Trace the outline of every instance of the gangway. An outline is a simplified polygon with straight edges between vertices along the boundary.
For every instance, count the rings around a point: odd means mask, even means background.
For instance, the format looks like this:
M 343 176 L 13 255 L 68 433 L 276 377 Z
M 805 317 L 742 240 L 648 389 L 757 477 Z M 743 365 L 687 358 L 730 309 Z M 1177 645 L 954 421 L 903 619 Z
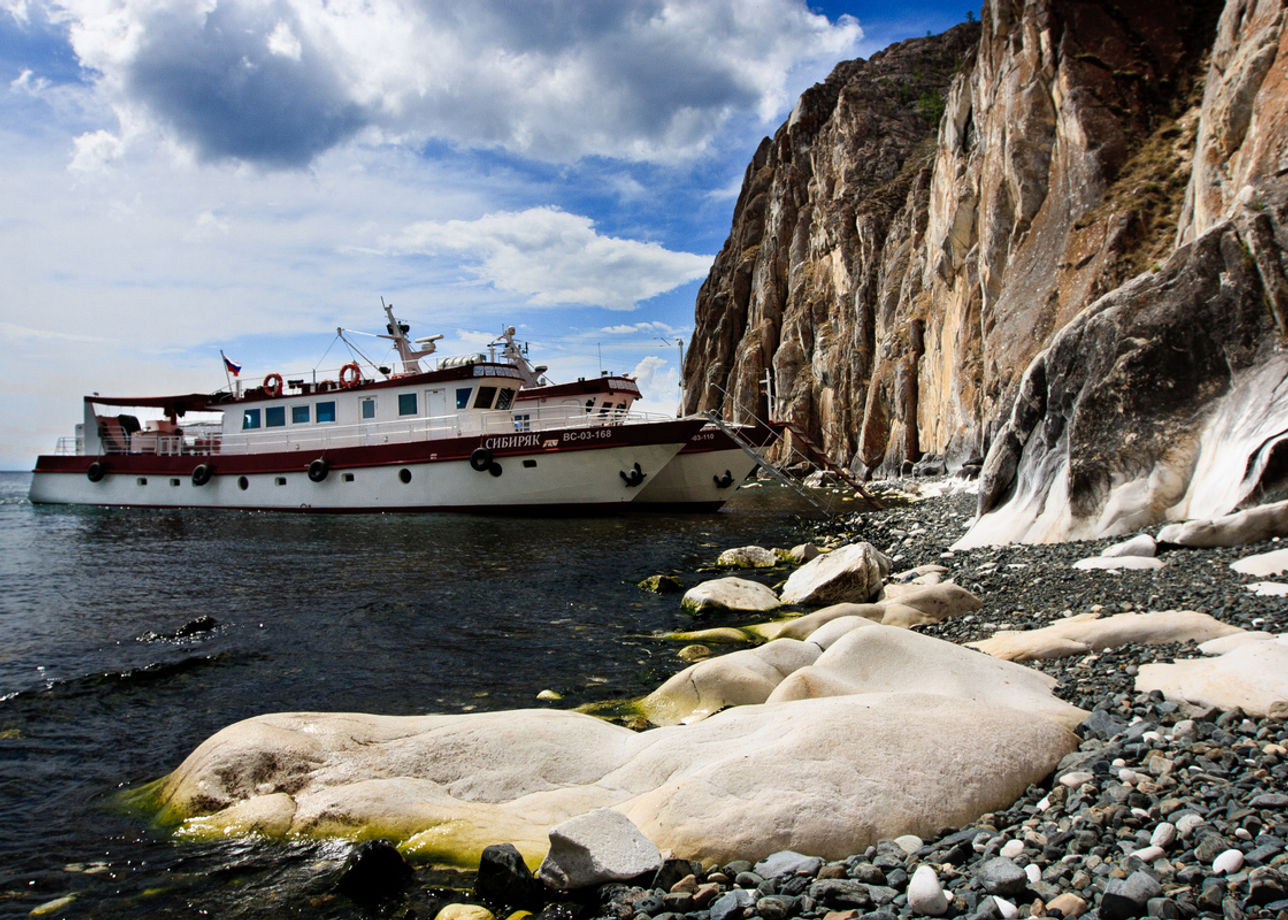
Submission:
M 814 469 L 826 469 L 852 488 L 876 511 L 883 507 L 866 489 L 845 471 L 828 459 L 821 449 L 790 423 L 780 422 L 763 422 L 752 413 L 747 413 L 757 424 L 769 430 L 773 439 L 784 446 L 789 453 L 800 457 Z M 772 478 L 795 493 L 816 509 L 829 516 L 837 512 L 814 491 L 790 476 L 764 456 L 764 444 L 758 448 L 748 440 L 736 427 L 725 422 L 717 411 L 709 411 L 704 415 L 717 427 L 728 436 Z M 788 440 L 783 438 L 779 431 L 787 431 L 809 450 L 809 454 L 800 451 Z

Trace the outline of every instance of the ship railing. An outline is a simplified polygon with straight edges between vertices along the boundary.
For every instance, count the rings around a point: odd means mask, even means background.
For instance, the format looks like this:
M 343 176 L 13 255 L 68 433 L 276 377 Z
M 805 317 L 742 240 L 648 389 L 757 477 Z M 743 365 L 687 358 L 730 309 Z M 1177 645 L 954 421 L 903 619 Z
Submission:
M 419 417 L 402 421 L 371 422 L 300 429 L 279 428 L 224 434 L 218 452 L 226 454 L 241 454 L 286 451 L 318 452 L 342 448 L 416 442 L 451 438 L 547 431 L 560 429 L 615 426 L 674 419 L 664 414 L 613 410 L 602 415 L 598 410 L 588 413 L 581 409 L 524 407 L 516 410 L 493 410 L 434 417 Z

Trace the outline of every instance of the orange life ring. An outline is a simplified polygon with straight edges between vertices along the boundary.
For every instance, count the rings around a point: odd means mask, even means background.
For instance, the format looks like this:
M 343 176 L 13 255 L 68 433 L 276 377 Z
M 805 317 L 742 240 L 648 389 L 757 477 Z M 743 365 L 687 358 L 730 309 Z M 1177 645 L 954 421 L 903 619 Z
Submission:
M 263 384 L 263 388 L 267 395 L 274 397 L 281 395 L 283 384 L 283 377 L 279 374 L 274 372 L 267 375 L 264 379 Z
M 357 386 L 361 381 L 361 369 L 357 363 L 348 363 L 341 368 L 339 374 L 339 381 L 342 388 L 349 389 Z

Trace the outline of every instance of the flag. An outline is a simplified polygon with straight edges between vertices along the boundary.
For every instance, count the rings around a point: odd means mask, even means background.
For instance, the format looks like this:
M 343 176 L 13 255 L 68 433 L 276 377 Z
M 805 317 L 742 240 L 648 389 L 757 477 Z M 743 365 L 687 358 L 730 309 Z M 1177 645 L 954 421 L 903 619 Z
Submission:
M 225 355 L 221 349 L 221 355 L 227 371 L 232 373 L 233 376 L 238 376 L 242 367 L 240 364 L 234 362 Z

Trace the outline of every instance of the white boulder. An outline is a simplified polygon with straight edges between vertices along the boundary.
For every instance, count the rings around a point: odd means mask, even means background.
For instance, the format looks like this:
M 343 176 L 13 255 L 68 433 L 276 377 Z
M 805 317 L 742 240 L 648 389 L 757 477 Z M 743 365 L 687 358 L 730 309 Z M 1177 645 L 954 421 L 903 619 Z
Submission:
M 599 809 L 571 818 L 549 830 L 550 848 L 537 873 L 537 877 L 550 887 L 560 890 L 580 889 L 610 882 L 632 879 L 649 872 L 654 872 L 662 865 L 662 856 L 657 847 L 624 815 L 612 809 Z
M 731 576 L 700 583 L 685 593 L 681 601 L 681 607 L 693 613 L 701 613 L 711 610 L 752 611 L 770 611 L 780 606 L 780 601 L 771 589 L 757 582 Z
M 636 732 L 575 712 L 544 709 L 442 716 L 389 716 L 301 713 L 262 716 L 230 726 L 201 744 L 154 792 L 161 818 L 180 823 L 179 833 L 217 838 L 246 831 L 228 812 L 265 795 L 289 797 L 291 817 L 273 825 L 273 835 L 392 839 L 406 852 L 437 862 L 474 868 L 485 845 L 511 840 L 532 866 L 548 852 L 548 829 L 597 809 L 611 808 L 626 816 L 660 849 L 707 862 L 762 858 L 787 848 L 836 860 L 907 832 L 929 837 L 945 826 L 964 826 L 986 812 L 1007 807 L 1032 783 L 1040 781 L 1079 740 L 1051 719 L 979 701 L 914 693 L 880 693 L 732 708 L 696 724 Z
M 791 639 L 776 639 L 762 646 L 738 651 L 700 661 L 674 675 L 640 702 L 640 711 L 655 725 L 671 725 L 699 720 L 727 706 L 763 703 L 788 674 L 813 662 L 822 649 L 814 643 Z
M 972 647 L 995 657 L 1016 661 L 1073 656 L 1131 643 L 1160 644 L 1189 641 L 1201 642 L 1242 631 L 1205 614 L 1193 611 L 1162 611 L 1137 614 L 1127 613 L 1102 618 L 1090 613 L 1069 617 L 1041 629 L 1022 631 L 1000 631 L 989 639 L 968 643 Z
M 1142 533 L 1122 542 L 1113 545 L 1100 552 L 1101 557 L 1111 558 L 1128 556 L 1133 557 L 1154 557 L 1157 552 L 1157 543 L 1153 537 L 1148 534 Z
M 723 566 L 733 566 L 745 568 L 761 568 L 777 566 L 781 561 L 777 555 L 772 551 L 759 546 L 751 545 L 724 550 L 717 559 L 717 564 Z
M 799 568 L 788 578 L 781 592 L 782 603 L 818 606 L 847 602 L 868 602 L 878 593 L 890 568 L 890 559 L 867 542 L 843 546 L 826 555 L 817 557 Z
M 1115 572 L 1126 570 L 1150 570 L 1163 568 L 1165 564 L 1162 560 L 1152 556 L 1130 555 L 1109 556 L 1099 555 L 1078 560 L 1073 565 L 1073 569 L 1084 570 L 1103 570 Z
M 772 702 L 851 694 L 911 692 L 974 700 L 992 705 L 1025 711 L 1073 728 L 1083 721 L 1088 713 L 1056 698 L 1051 692 L 1057 680 L 1036 670 L 988 656 L 984 656 L 944 640 L 903 629 L 876 625 L 850 631 L 832 644 L 815 662 L 790 674 L 768 698 Z
M 1136 679 L 1136 689 L 1141 692 L 1159 690 L 1169 699 L 1229 710 L 1237 707 L 1252 715 L 1274 718 L 1288 718 L 1288 636 L 1280 636 L 1273 641 L 1252 639 L 1238 644 L 1214 657 L 1178 660 L 1171 662 L 1142 665 Z
M 1194 520 L 1165 526 L 1158 533 L 1158 542 L 1194 547 L 1236 546 L 1260 542 L 1279 536 L 1288 536 L 1288 500 L 1238 511 L 1212 520 Z
M 1249 556 L 1232 563 L 1230 568 L 1239 573 L 1263 578 L 1281 575 L 1288 571 L 1288 548 Z

